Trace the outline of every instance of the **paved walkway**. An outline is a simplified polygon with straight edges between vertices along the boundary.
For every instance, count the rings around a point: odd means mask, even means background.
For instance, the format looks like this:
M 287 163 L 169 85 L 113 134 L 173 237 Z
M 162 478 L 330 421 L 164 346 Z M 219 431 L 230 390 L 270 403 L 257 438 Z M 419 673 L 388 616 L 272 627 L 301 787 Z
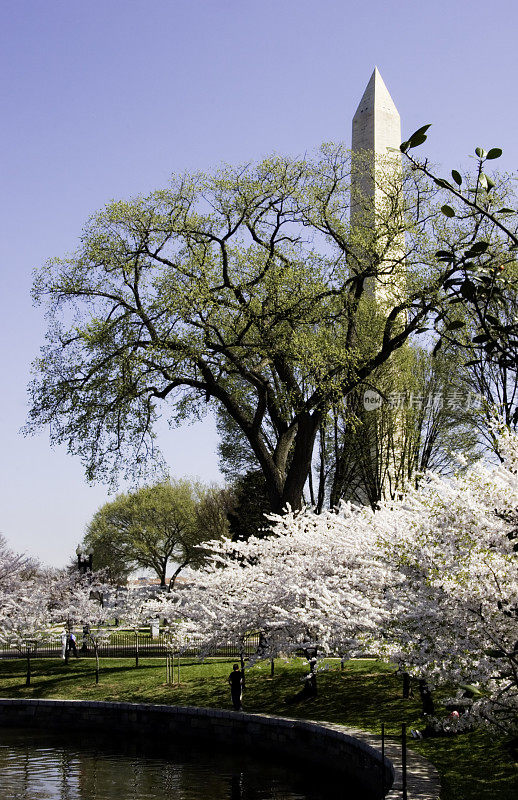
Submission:
M 83 709 L 83 719 L 91 727 L 96 714 L 106 713 L 107 707 L 112 715 L 118 710 L 121 714 L 121 724 L 128 726 L 142 725 L 142 720 L 136 712 L 153 712 L 160 715 L 168 711 L 192 714 L 206 721 L 209 716 L 226 719 L 232 721 L 244 717 L 251 720 L 255 718 L 290 723 L 302 724 L 312 729 L 323 728 L 335 731 L 357 740 L 381 754 L 381 736 L 358 729 L 336 724 L 312 720 L 290 718 L 246 712 L 242 714 L 225 710 L 206 708 L 173 707 L 166 705 L 139 704 L 97 701 L 45 699 L 0 699 L 1 710 L 18 709 L 22 719 L 27 722 L 27 712 L 33 715 L 40 710 L 44 717 L 45 711 L 52 710 L 52 721 L 56 721 L 56 708 L 66 712 L 64 719 L 68 725 L 73 720 L 77 728 L 78 715 L 70 717 L 69 711 L 73 708 L 77 711 Z M 407 753 L 407 800 L 439 800 L 440 792 L 440 783 L 438 773 L 431 763 L 410 749 Z M 388 800 L 399 800 L 403 797 L 402 788 L 401 759 L 401 742 L 391 739 L 385 741 L 385 755 L 392 762 L 395 772 L 395 781 L 390 791 L 386 796 Z M 152 724 L 148 720 L 148 727 L 153 731 L 156 727 L 156 721 Z M 104 725 L 104 718 L 101 714 L 101 721 Z M 199 725 L 200 719 L 194 720 Z
M 407 800 L 440 800 L 440 779 L 439 774 L 433 764 L 407 746 Z M 357 728 L 353 728 L 337 724 L 308 719 L 279 717 L 275 715 L 262 715 L 249 712 L 251 716 L 265 716 L 298 722 L 303 721 L 318 725 L 344 733 L 361 741 L 381 753 L 382 749 L 381 736 Z M 402 800 L 403 796 L 402 775 L 402 756 L 401 741 L 385 738 L 385 756 L 392 762 L 395 772 L 395 778 L 391 789 L 386 796 L 386 800 Z
M 407 747 L 407 792 L 408 800 L 439 800 L 440 794 L 440 782 L 439 775 L 435 767 L 427 760 Z M 403 796 L 402 790 L 401 753 L 401 743 L 391 739 L 385 739 L 385 755 L 393 764 L 395 771 L 395 781 L 390 791 L 386 796 L 387 800 L 400 800 Z M 381 736 L 358 729 L 335 724 L 318 722 L 326 727 L 341 731 L 362 741 L 381 753 Z

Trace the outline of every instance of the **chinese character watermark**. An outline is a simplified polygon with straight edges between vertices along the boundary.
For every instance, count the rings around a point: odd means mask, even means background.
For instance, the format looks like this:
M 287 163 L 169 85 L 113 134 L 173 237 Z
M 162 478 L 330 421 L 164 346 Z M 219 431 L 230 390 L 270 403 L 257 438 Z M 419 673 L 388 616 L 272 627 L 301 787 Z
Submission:
M 394 410 L 406 408 L 414 410 L 423 410 L 429 413 L 445 409 L 451 411 L 480 411 L 483 403 L 483 398 L 471 391 L 467 392 L 457 389 L 442 393 L 437 392 L 429 395 L 401 391 L 388 393 L 384 396 L 374 390 L 369 389 L 364 392 L 363 403 L 365 410 L 372 411 L 380 409 L 385 404 L 390 410 Z

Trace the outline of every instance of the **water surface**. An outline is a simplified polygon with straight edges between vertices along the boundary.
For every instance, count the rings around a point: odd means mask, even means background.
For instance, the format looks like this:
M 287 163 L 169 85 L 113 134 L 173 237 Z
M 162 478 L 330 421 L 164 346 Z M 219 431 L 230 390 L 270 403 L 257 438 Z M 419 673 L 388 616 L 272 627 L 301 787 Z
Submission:
M 232 752 L 178 742 L 169 743 L 159 753 L 160 745 L 143 741 L 116 739 L 112 734 L 99 737 L 91 734 L 12 729 L 0 729 L 0 796 L 3 800 L 119 800 L 250 800 L 355 800 L 360 794 L 344 793 L 343 780 L 337 782 L 313 767 L 306 772 L 292 762 L 283 764 L 281 759 L 255 758 L 240 752 Z

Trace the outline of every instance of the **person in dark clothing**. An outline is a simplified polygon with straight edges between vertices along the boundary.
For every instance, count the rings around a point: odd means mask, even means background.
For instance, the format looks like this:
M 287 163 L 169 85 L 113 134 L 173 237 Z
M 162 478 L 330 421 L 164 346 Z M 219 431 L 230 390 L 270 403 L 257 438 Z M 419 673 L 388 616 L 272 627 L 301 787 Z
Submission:
M 83 634 L 81 652 L 83 653 L 87 653 L 88 649 L 87 640 L 88 642 L 88 637 L 90 633 L 90 626 L 87 622 L 83 627 Z
M 434 712 L 434 704 L 431 692 L 426 682 L 427 681 L 423 679 L 419 679 L 419 692 L 422 704 L 422 715 L 432 715 Z
M 403 698 L 406 699 L 413 697 L 413 691 L 411 685 L 411 678 L 409 672 L 402 671 L 403 691 Z
M 238 664 L 233 664 L 233 670 L 227 679 L 231 689 L 231 697 L 234 709 L 234 710 L 238 711 L 242 710 L 241 700 L 242 702 L 242 691 L 243 677 Z
M 69 651 L 72 651 L 76 659 L 78 656 L 76 640 L 75 634 L 71 631 L 68 638 L 68 647 Z
M 308 655 L 308 659 L 310 671 L 305 680 L 304 688 L 304 692 L 307 697 L 315 697 L 317 694 L 317 680 L 316 673 L 317 661 L 316 650 L 310 655 Z

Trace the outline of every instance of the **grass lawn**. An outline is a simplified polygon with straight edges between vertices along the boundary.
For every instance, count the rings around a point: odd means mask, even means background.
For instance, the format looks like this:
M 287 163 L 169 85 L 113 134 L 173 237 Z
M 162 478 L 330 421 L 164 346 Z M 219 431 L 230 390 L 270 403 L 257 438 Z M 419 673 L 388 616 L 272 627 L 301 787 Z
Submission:
M 183 659 L 179 686 L 165 684 L 165 659 L 143 659 L 138 670 L 131 659 L 102 659 L 100 684 L 94 685 L 94 659 L 71 660 L 67 667 L 61 660 L 47 659 L 33 660 L 32 686 L 25 687 L 25 661 L 21 660 L 0 660 L 0 697 L 51 698 L 161 703 L 230 708 L 230 694 L 226 680 L 233 662 L 226 660 L 209 660 L 201 663 L 193 659 Z M 276 661 L 274 679 L 270 679 L 270 664 L 258 664 L 246 673 L 247 684 L 244 699 L 244 710 L 333 722 L 379 732 L 383 721 L 390 736 L 400 735 L 401 723 L 406 722 L 409 727 L 423 728 L 419 701 L 401 699 L 401 683 L 394 674 L 394 668 L 372 660 L 350 661 L 342 673 L 336 661 L 328 661 L 329 669 L 318 674 L 318 697 L 298 703 L 289 703 L 286 699 L 300 691 L 302 677 L 308 670 L 303 660 L 294 659 L 288 662 Z M 442 789 L 441 800 L 515 800 L 518 796 L 518 764 L 509 739 L 494 736 L 485 730 L 451 737 L 435 738 L 418 741 L 410 740 L 409 745 L 435 764 L 441 776 Z M 441 716 L 440 706 L 435 712 Z

